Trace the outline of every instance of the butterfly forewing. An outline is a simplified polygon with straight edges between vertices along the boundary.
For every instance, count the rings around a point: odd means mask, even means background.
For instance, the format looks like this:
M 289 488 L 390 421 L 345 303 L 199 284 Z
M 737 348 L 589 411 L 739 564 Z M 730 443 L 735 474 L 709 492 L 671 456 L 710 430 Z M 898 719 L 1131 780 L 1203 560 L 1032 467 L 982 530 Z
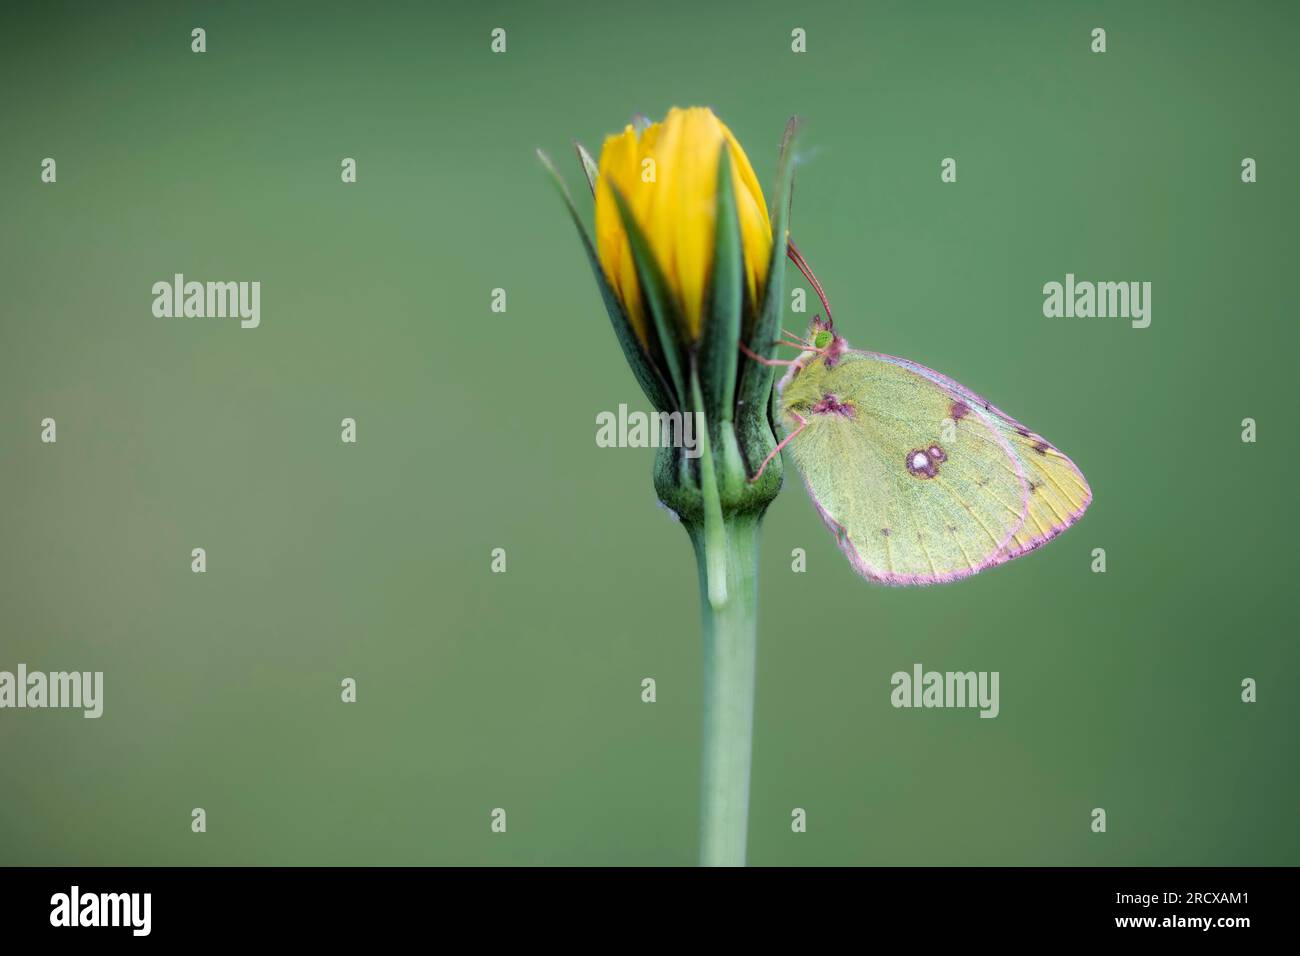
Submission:
M 1011 556 L 1017 556 L 1039 546 L 1066 529 L 1080 518 L 1092 500 L 1091 491 L 1083 475 L 1070 459 L 1039 436 L 1026 431 L 1022 433 L 1012 430 L 1006 434 L 1008 439 L 1021 458 L 1029 489 L 1029 506 L 1025 524 L 1016 534 L 1006 549 Z
M 1091 502 L 1092 494 L 1087 481 L 1072 460 L 1040 435 L 1032 432 L 1017 420 L 979 395 L 947 376 L 907 359 L 876 353 L 858 353 L 910 370 L 932 382 L 963 407 L 983 413 L 1007 440 L 1021 461 L 1030 494 L 1025 523 L 1006 547 L 1007 558 L 1018 556 L 1036 548 L 1068 528 L 1080 518 Z

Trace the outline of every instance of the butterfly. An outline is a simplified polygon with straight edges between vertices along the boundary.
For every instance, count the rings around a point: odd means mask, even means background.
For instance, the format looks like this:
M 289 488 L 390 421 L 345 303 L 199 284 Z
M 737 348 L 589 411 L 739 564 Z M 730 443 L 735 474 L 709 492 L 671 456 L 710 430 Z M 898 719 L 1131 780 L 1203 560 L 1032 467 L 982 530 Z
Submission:
M 795 361 L 755 360 L 790 366 L 776 386 L 774 416 L 785 436 L 759 470 L 783 449 L 794 460 L 816 509 L 854 569 L 867 579 L 890 585 L 923 585 L 957 580 L 1031 552 L 1077 522 L 1093 497 L 1084 475 L 1063 452 L 976 393 L 948 377 L 906 358 L 852 349 L 835 330 L 825 293 L 792 242 L 788 253 L 820 296 L 827 318 L 814 317 L 806 338 L 789 334 L 781 343 L 802 350 Z

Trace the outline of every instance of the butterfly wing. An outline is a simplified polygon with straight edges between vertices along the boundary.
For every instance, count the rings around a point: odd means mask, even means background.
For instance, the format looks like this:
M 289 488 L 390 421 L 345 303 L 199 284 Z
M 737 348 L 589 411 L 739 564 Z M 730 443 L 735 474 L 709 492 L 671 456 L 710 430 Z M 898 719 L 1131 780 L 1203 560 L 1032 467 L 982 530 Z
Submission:
M 1026 521 L 1006 549 L 1009 558 L 1034 550 L 1072 525 L 1083 515 L 1093 498 L 1087 480 L 1072 460 L 1049 442 L 971 390 L 940 373 L 907 359 L 875 353 L 863 353 L 914 372 L 932 381 L 961 404 L 955 407 L 956 414 L 962 414 L 963 407 L 983 412 L 1010 444 L 1020 459 L 1028 484 L 1029 498 Z
M 788 446 L 817 509 L 855 569 L 867 578 L 889 584 L 926 584 L 960 579 L 1034 549 L 1076 520 L 1091 498 L 1085 481 L 1069 459 L 979 396 L 955 382 L 916 363 L 870 352 L 848 351 L 832 366 L 808 352 L 802 369 L 792 371 L 780 383 L 779 417 L 787 435 L 799 430 Z
M 865 353 L 847 353 L 830 368 L 818 356 L 782 380 L 779 407 L 782 426 L 788 434 L 800 429 L 787 448 L 804 478 L 815 505 L 853 567 L 866 578 L 889 584 L 925 584 L 955 580 L 1002 561 L 1027 517 L 1029 490 L 1023 466 L 1008 440 L 981 409 L 958 418 L 945 439 L 943 422 L 951 417 L 953 398 L 924 375 Z

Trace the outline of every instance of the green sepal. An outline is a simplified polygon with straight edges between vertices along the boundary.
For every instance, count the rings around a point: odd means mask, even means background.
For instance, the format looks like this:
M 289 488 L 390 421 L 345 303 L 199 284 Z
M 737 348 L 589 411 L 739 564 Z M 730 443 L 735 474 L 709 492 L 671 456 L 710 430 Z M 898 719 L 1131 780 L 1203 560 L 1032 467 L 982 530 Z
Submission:
M 575 141 L 574 146 L 590 187 L 593 197 L 595 193 L 599 167 L 595 160 L 582 144 Z
M 671 390 L 641 344 L 620 303 L 607 281 L 590 238 L 582 222 L 565 183 L 546 154 L 538 149 L 538 155 L 551 177 L 572 218 L 587 256 L 615 333 L 629 366 L 647 398 L 656 410 L 668 411 L 679 407 L 672 397 Z
M 782 463 L 779 455 L 773 459 L 757 482 L 750 482 L 737 445 L 737 432 L 742 426 L 737 422 L 736 429 L 726 428 L 720 429 L 721 443 L 711 443 L 710 448 L 722 513 L 727 518 L 740 515 L 761 516 L 782 488 Z M 659 499 L 676 514 L 687 529 L 703 528 L 706 510 L 701 459 L 689 459 L 682 448 L 661 446 L 656 455 L 653 471 L 654 486 Z M 769 450 L 774 444 L 765 415 L 754 422 L 752 427 L 767 430 Z
M 793 141 L 797 131 L 797 120 L 793 117 L 788 124 L 783 138 L 778 166 L 777 184 L 770 212 L 772 226 L 773 242 L 766 283 L 756 322 L 745 334 L 746 345 L 757 354 L 771 359 L 775 354 L 775 342 L 784 305 L 784 277 L 787 252 L 789 208 L 794 176 Z M 746 368 L 767 369 L 766 379 L 771 379 L 771 367 L 750 361 Z M 760 396 L 744 395 L 745 400 Z
M 798 129 L 797 117 L 790 119 L 783 138 L 778 168 L 778 179 L 770 214 L 773 236 L 773 244 L 766 285 L 756 321 L 746 335 L 746 346 L 756 354 L 769 359 L 775 357 L 777 335 L 784 306 L 784 281 L 789 207 L 794 175 L 794 142 Z M 774 368 L 746 357 L 743 361 L 738 397 L 738 409 L 750 409 L 755 413 L 741 416 L 755 425 L 762 418 L 762 427 L 745 428 L 739 437 L 749 466 L 755 470 L 774 445 L 772 436 L 766 422 L 768 405 L 772 390 Z M 774 459 L 768 466 L 768 472 L 778 462 Z M 779 486 L 779 468 L 775 477 Z
M 632 256 L 643 301 L 652 318 L 657 337 L 678 402 L 676 407 L 685 410 L 691 408 L 686 382 L 682 368 L 682 349 L 679 337 L 681 323 L 674 300 L 657 261 L 625 198 L 617 187 L 610 183 L 609 187 L 617 205 Z
M 718 429 L 732 421 L 734 407 L 744 293 L 744 264 L 736 201 L 731 176 L 731 164 L 728 146 L 724 143 L 720 150 L 718 162 L 714 252 L 710 288 L 707 300 L 708 314 L 702 329 L 699 357 L 706 413 L 714 435 Z
M 726 556 L 726 529 L 719 486 L 719 469 L 715 460 L 709 434 L 712 428 L 706 414 L 705 427 L 697 437 L 699 452 L 699 483 L 702 499 L 702 527 L 704 540 L 711 545 L 707 549 L 705 568 L 707 600 L 715 608 L 721 608 L 728 599 Z M 696 408 L 706 404 L 699 382 L 699 372 L 693 360 L 690 371 L 691 405 Z M 732 429 L 724 427 L 721 433 L 730 434 Z

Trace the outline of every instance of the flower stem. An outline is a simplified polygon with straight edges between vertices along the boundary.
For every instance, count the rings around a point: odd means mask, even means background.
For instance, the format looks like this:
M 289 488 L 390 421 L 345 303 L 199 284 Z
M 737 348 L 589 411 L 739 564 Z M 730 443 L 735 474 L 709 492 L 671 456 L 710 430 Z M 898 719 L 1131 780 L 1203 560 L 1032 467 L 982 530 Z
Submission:
M 757 569 L 759 517 L 756 513 L 724 517 L 723 535 L 706 526 L 692 534 L 699 567 L 704 637 L 704 696 L 701 842 L 701 864 L 707 866 L 741 866 L 745 865 L 754 704 L 757 626 Z M 720 563 L 726 567 L 726 598 L 721 602 L 711 601 L 708 568 Z M 725 549 L 722 555 L 713 553 L 719 548 Z

